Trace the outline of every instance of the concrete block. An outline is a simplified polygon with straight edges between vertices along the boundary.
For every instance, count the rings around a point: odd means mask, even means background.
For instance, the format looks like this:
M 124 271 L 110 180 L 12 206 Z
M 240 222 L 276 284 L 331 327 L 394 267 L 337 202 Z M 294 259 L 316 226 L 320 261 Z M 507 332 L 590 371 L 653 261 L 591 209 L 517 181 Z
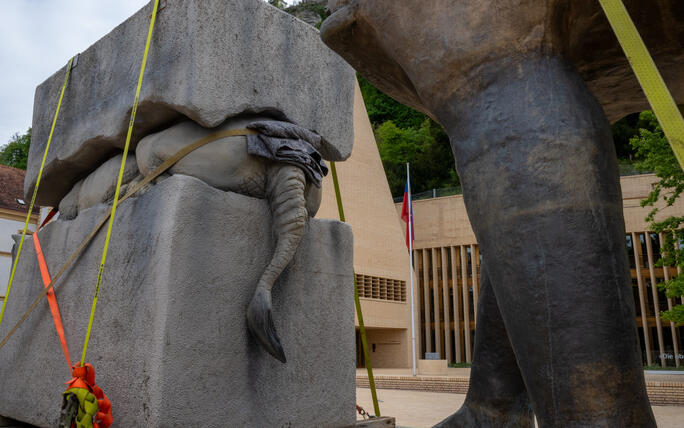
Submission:
M 365 420 L 358 420 L 354 426 L 356 428 L 394 428 L 396 425 L 396 421 L 394 417 L 381 417 L 379 418 L 373 418 Z
M 316 131 L 331 143 L 320 149 L 324 159 L 344 160 L 351 154 L 353 139 L 353 95 L 355 76 L 353 69 L 322 43 L 316 29 L 260 0 L 173 0 L 159 11 L 149 54 L 132 141 L 132 149 L 142 137 L 186 117 L 205 127 L 216 127 L 226 119 L 244 113 L 259 113 L 293 122 Z M 37 200 L 40 205 L 56 206 L 78 180 L 92 171 L 124 145 L 136 85 L 151 13 L 150 3 L 79 55 L 77 65 L 73 68 L 48 157 Z M 25 185 L 27 195 L 33 190 L 66 69 L 66 65 L 37 88 L 34 101 L 33 136 Z
M 97 369 L 97 381 L 112 401 L 115 424 L 122 427 L 255 426 L 293 427 L 348 426 L 355 424 L 355 352 L 352 271 L 352 235 L 349 226 L 336 221 L 311 219 L 295 258 L 277 282 L 273 295 L 275 322 L 289 360 L 285 366 L 269 355 L 249 336 L 244 315 L 256 283 L 273 250 L 270 213 L 266 201 L 216 189 L 191 176 L 175 175 L 155 186 L 141 196 L 125 201 L 118 209 L 87 358 Z M 42 302 L 0 353 L 0 415 L 40 426 L 56 426 L 64 383 L 71 377 L 60 348 L 46 300 Z M 77 263 L 59 280 L 56 290 L 72 358 L 80 357 L 104 236 L 101 232 Z M 53 222 L 39 233 L 50 271 L 54 274 L 106 210 L 103 204 L 81 212 L 75 220 Z M 43 288 L 32 243 L 27 241 L 18 264 L 16 280 L 0 332 L 2 338 Z
M 419 359 L 417 367 L 418 374 L 423 375 L 448 375 L 448 360 L 427 360 Z
M 13 420 L 0 416 L 0 427 L 5 428 L 16 428 L 25 427 L 29 427 L 31 426 L 14 420 Z

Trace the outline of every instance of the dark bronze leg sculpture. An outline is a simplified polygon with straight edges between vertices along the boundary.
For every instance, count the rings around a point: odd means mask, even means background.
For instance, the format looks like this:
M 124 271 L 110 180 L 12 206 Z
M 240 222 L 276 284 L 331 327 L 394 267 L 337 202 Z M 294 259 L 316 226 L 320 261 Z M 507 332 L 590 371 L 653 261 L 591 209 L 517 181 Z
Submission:
M 541 57 L 494 65 L 482 74 L 487 79 L 469 100 L 457 99 L 436 113 L 450 134 L 470 219 L 487 265 L 487 272 L 515 355 L 540 427 L 656 427 L 647 399 L 635 323 L 634 305 L 630 286 L 624 236 L 624 224 L 617 166 L 610 130 L 602 110 L 572 66 L 559 59 Z M 496 344 L 484 344 L 486 323 L 481 336 L 478 331 L 477 364 L 496 363 L 498 350 L 490 349 Z M 486 395 L 492 380 L 481 376 L 477 366 L 473 368 L 470 398 Z M 492 303 L 484 302 L 478 310 L 487 311 Z M 489 315 L 481 314 L 477 318 L 484 324 Z M 490 376 L 500 377 L 498 370 Z M 498 426 L 485 423 L 479 426 Z
M 479 427 L 501 427 L 532 428 L 535 424 L 527 393 L 515 356 L 511 347 L 489 278 L 483 265 L 481 272 L 481 285 L 478 303 L 478 322 L 476 333 L 473 364 L 470 379 L 470 387 L 463 407 L 456 413 L 440 423 L 435 427 L 442 428 Z
M 487 266 L 487 274 L 531 404 L 541 427 L 655 427 L 655 423 L 646 394 L 624 240 L 625 233 L 616 157 L 602 104 L 616 120 L 616 112 L 629 113 L 643 102 L 623 79 L 625 62 L 609 52 L 620 52 L 601 13 L 597 2 L 484 0 L 474 1 L 416 0 L 331 0 L 332 15 L 321 26 L 321 38 L 375 85 L 399 101 L 422 110 L 444 126 L 450 136 L 470 219 Z M 519 391 L 520 383 L 504 373 L 511 365 L 496 365 L 502 357 L 495 344 L 484 344 L 502 334 L 484 328 L 487 316 L 480 313 L 471 388 L 461 422 L 489 426 L 514 422 L 519 412 L 507 403 L 486 402 L 487 391 Z M 571 63 L 581 67 L 583 76 L 602 100 L 598 102 Z M 484 373 L 482 364 L 491 364 L 492 373 Z M 647 1 L 637 1 L 633 7 L 647 7 Z M 496 378 L 508 384 L 492 388 Z M 458 427 L 457 416 L 447 421 Z M 486 420 L 494 413 L 496 422 Z

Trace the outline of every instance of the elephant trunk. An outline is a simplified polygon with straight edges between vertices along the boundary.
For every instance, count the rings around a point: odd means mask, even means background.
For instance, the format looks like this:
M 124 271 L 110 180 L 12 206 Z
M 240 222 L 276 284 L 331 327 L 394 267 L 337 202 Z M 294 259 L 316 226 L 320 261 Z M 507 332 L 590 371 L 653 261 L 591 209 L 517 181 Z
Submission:
M 625 242 L 625 232 L 617 160 L 608 123 L 601 108 L 573 66 L 555 57 L 518 58 L 513 64 L 493 64 L 481 73 L 478 91 L 468 100 L 456 100 L 437 114 L 449 133 L 463 187 L 468 214 L 487 266 L 487 272 L 515 360 L 511 357 L 509 370 L 519 370 L 540 426 L 584 427 L 589 420 L 594 426 L 656 426 L 646 393 L 639 347 Z M 497 355 L 479 344 L 480 337 L 498 335 L 478 330 L 492 327 L 478 322 L 473 377 L 480 362 Z M 477 397 L 485 397 L 490 391 L 469 391 L 470 409 L 477 409 Z M 472 383 L 471 388 L 487 388 L 487 383 Z M 455 421 L 448 426 L 469 426 Z M 501 338 L 498 345 L 505 347 L 509 344 Z
M 290 165 L 273 163 L 268 169 L 267 173 L 266 196 L 271 208 L 273 230 L 276 240 L 275 250 L 271 260 L 265 269 L 258 283 L 253 297 L 247 311 L 247 318 L 249 330 L 253 335 L 269 353 L 282 362 L 286 362 L 284 351 L 276 331 L 272 315 L 271 291 L 275 281 L 292 259 L 298 247 L 304 232 L 308 217 L 306 204 L 305 193 L 307 184 L 304 172 L 298 167 Z

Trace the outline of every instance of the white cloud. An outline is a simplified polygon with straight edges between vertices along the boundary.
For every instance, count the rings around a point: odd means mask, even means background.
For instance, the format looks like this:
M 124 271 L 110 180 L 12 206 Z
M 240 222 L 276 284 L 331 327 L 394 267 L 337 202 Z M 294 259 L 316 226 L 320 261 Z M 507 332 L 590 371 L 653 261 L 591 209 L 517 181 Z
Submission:
M 73 55 L 84 50 L 146 4 L 149 0 L 99 0 L 95 1 L 73 0 L 2 0 L 0 4 L 0 63 L 2 70 L 0 77 L 0 145 L 5 144 L 15 132 L 23 132 L 31 126 L 34 94 L 35 87 L 68 62 Z

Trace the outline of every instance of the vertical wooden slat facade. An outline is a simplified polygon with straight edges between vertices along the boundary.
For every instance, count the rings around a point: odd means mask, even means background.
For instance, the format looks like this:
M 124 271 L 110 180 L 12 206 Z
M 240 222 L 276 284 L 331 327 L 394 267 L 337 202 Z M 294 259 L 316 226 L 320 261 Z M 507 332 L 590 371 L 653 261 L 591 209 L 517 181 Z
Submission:
M 635 269 L 637 278 L 639 301 L 641 324 L 645 348 L 647 350 L 651 349 L 650 330 L 648 327 L 648 306 L 646 301 L 647 297 L 645 290 L 642 272 L 642 263 L 643 259 L 641 255 L 641 244 L 640 237 L 634 231 L 631 235 L 635 262 Z M 652 365 L 652 357 L 650 352 L 646 352 L 647 365 Z
M 450 291 L 448 272 L 448 255 L 446 249 L 442 247 L 439 251 L 441 255 L 441 280 L 443 304 L 444 338 L 445 336 L 444 347 L 445 350 L 444 355 L 448 361 L 452 361 L 452 348 L 451 344 L 452 328 L 450 317 Z
M 417 249 L 413 251 L 418 281 L 415 292 L 422 298 L 421 331 L 424 335 L 419 353 L 422 359 L 425 352 L 438 352 L 442 358 L 455 363 L 472 362 L 473 343 L 472 339 L 477 320 L 477 306 L 480 288 L 481 268 L 479 248 L 477 244 L 469 244 Z M 684 364 L 682 352 L 682 328 L 672 323 L 667 327 L 660 316 L 660 311 L 672 308 L 680 299 L 667 299 L 663 292 L 657 288 L 658 284 L 671 278 L 679 273 L 679 269 L 672 267 L 657 267 L 656 262 L 660 257 L 659 250 L 663 244 L 665 237 L 647 232 L 633 232 L 627 235 L 628 246 L 631 240 L 630 266 L 637 316 L 635 320 L 638 330 L 645 364 L 653 366 L 654 360 L 662 366 L 679 366 Z
M 425 332 L 423 327 L 424 323 L 423 318 L 425 315 L 422 304 L 422 297 L 423 293 L 421 291 L 422 283 L 420 280 L 420 251 L 414 249 L 413 254 L 414 284 L 413 297 L 414 295 L 415 314 L 415 324 L 416 344 L 417 354 L 416 358 L 419 358 L 421 354 L 421 349 L 425 349 L 426 339 Z
M 433 303 L 433 317 L 434 327 L 433 327 L 435 346 L 435 352 L 442 355 L 442 350 L 441 343 L 442 345 L 440 323 L 440 295 L 439 290 L 438 267 L 439 261 L 437 256 L 438 252 L 436 248 L 431 248 L 431 255 L 432 279 Z
M 659 355 L 662 366 L 666 366 L 664 345 L 661 318 L 660 320 L 660 312 L 658 291 L 656 286 L 657 282 L 656 279 L 652 245 L 650 233 L 645 233 L 644 236 L 647 249 L 647 254 L 649 271 L 651 294 L 654 306 L 654 313 L 656 321 L 657 335 L 659 350 Z
M 632 278 L 636 276 L 640 292 L 644 289 L 643 304 L 641 294 L 639 295 L 641 312 L 639 330 L 644 340 L 643 348 L 645 355 L 645 361 L 649 366 L 657 359 L 661 366 L 680 366 L 684 357 L 680 352 L 681 346 L 681 329 L 671 322 L 669 329 L 664 329 L 660 312 L 673 306 L 675 302 L 671 299 L 667 299 L 664 292 L 657 288 L 658 284 L 671 278 L 680 271 L 672 267 L 657 267 L 656 263 L 660 256 L 659 251 L 653 250 L 654 242 L 660 248 L 664 243 L 664 236 L 643 232 L 635 232 L 631 234 L 633 243 L 634 261 L 630 260 Z M 648 278 L 649 286 L 651 290 L 649 303 L 649 296 L 645 291 L 646 278 Z M 646 247 L 646 261 L 643 256 L 642 245 Z M 658 346 L 655 350 L 654 340 L 658 340 Z
M 461 285 L 463 301 L 464 326 L 465 352 L 465 362 L 472 362 L 471 338 L 470 331 L 470 304 L 468 280 L 468 267 L 466 246 L 460 246 L 459 249 L 461 257 L 461 264 L 460 268 L 461 272 Z
M 453 313 L 455 360 L 456 363 L 461 363 L 463 360 L 462 351 L 463 347 L 462 342 L 462 335 L 460 303 L 461 303 L 459 283 L 458 280 L 457 255 L 457 251 L 456 247 L 452 246 L 450 247 L 451 263 L 451 275 L 453 299 L 452 306 L 453 304 Z
M 477 322 L 477 305 L 479 294 L 478 267 L 479 260 L 478 253 L 479 255 L 478 247 L 472 244 L 470 245 L 471 265 L 471 276 L 472 280 L 471 284 L 473 291 L 473 307 L 474 319 L 475 325 Z
M 674 322 L 670 322 L 670 331 L 673 342 L 674 353 L 676 357 L 680 354 L 679 349 L 679 339 L 677 326 Z M 664 281 L 670 281 L 670 268 L 666 266 L 663 270 L 663 277 Z M 667 301 L 668 306 L 668 310 L 672 310 L 675 303 L 673 298 L 668 298 Z M 662 248 L 665 242 L 665 238 L 662 232 L 659 235 L 659 239 L 660 247 Z M 675 358 L 675 366 L 679 367 L 681 363 L 679 358 Z
M 421 267 L 423 282 L 422 281 L 424 303 L 423 307 L 424 311 L 425 345 L 428 350 L 424 352 L 432 352 L 432 335 L 431 322 L 430 299 L 430 284 L 428 266 L 428 260 L 429 258 L 427 250 L 422 250 L 422 262 Z

